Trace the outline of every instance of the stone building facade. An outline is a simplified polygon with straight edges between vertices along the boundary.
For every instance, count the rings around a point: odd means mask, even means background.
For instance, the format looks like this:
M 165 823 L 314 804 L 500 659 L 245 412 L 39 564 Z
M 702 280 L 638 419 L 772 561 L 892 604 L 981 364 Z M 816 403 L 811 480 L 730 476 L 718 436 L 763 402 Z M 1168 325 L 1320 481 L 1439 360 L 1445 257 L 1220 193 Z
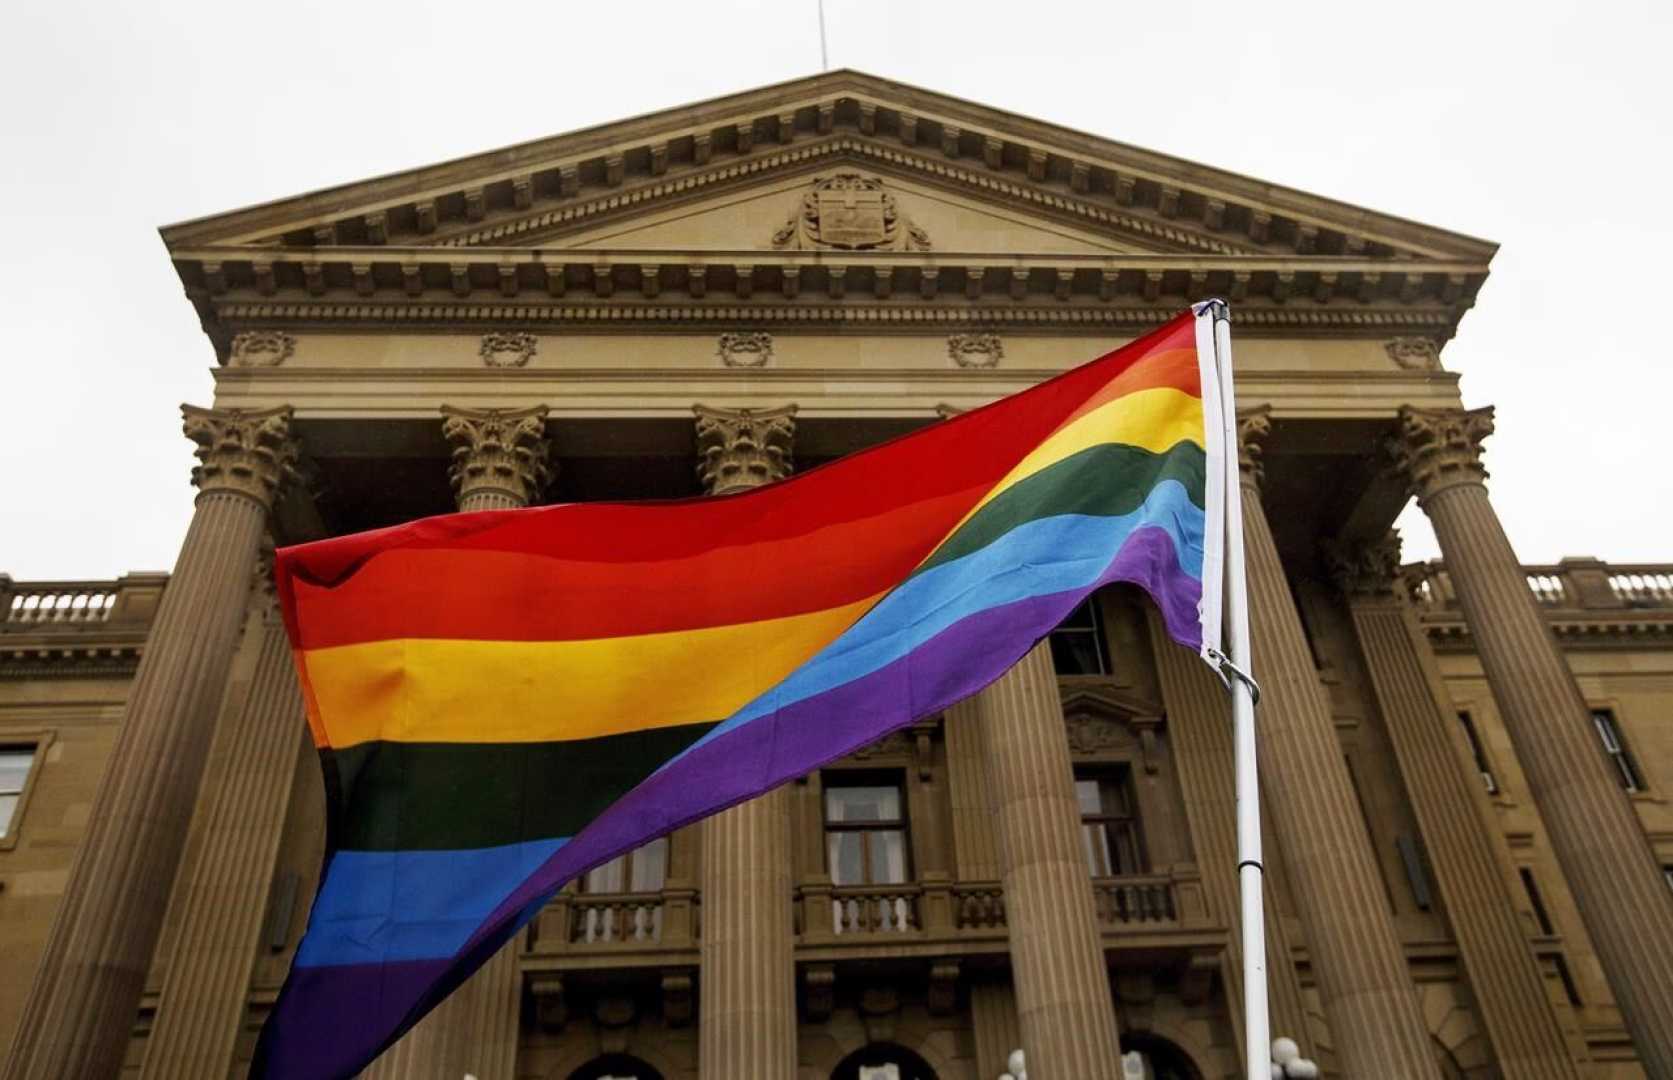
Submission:
M 1198 298 L 1223 294 L 1234 305 L 1246 525 L 1269 842 L 1268 949 L 1273 1025 L 1337 1077 L 1633 1077 L 1673 1073 L 1673 735 L 1673 567 L 1518 564 L 1491 510 L 1482 451 L 1492 412 L 1466 409 L 1439 355 L 1484 281 L 1494 245 L 874 78 L 841 71 L 165 229 L 164 240 L 216 355 L 214 402 L 185 412 L 199 502 L 174 573 L 100 582 L 0 582 L 0 937 L 3 1076 L 241 1077 L 302 931 L 323 848 L 323 798 L 285 639 L 263 571 L 267 548 L 453 510 L 740 491 L 1013 392 L 1136 336 Z M 989 691 L 776 792 L 650 845 L 567 888 L 505 951 L 367 1072 L 378 1077 L 988 1080 L 1024 1045 L 1036 1080 L 1121 1076 L 1118 1053 L 1138 1050 L 1156 1080 L 1237 1076 L 1240 1014 L 1230 735 L 1223 691 L 1199 661 L 1166 642 L 1138 594 L 1109 588 Z M 1446 563 L 1403 564 L 1389 525 L 1414 495 L 1434 522 Z

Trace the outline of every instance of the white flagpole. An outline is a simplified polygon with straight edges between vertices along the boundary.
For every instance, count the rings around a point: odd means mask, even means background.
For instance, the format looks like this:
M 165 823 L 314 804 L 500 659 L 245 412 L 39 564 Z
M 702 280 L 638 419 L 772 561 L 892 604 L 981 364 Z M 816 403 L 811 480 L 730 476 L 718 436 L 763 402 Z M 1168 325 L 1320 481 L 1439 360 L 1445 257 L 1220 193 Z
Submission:
M 1223 430 L 1224 494 L 1224 611 L 1227 650 L 1218 663 L 1231 695 L 1235 753 L 1235 771 L 1246 1074 L 1249 1080 L 1270 1080 L 1272 1073 L 1271 1038 L 1268 1007 L 1263 905 L 1263 870 L 1254 710 L 1260 694 L 1252 675 L 1236 414 L 1228 307 L 1221 301 L 1210 301 L 1214 325 L 1214 347 Z

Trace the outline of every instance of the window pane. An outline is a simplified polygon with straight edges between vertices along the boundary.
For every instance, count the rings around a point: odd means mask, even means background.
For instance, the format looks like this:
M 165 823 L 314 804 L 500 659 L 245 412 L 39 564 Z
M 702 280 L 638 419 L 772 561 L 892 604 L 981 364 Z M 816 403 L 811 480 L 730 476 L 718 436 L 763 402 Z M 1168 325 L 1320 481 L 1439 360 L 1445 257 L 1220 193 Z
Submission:
M 1081 603 L 1060 625 L 1060 629 L 1092 629 L 1095 624 L 1095 617 L 1092 603 L 1090 599 Z
M 584 884 L 584 891 L 590 893 L 618 893 L 623 891 L 625 872 L 626 856 L 620 856 L 587 873 Z
M 0 794 L 19 794 L 22 789 L 34 757 L 34 750 L 9 750 L 0 750 Z
M 833 885 L 849 885 L 864 884 L 864 872 L 862 834 L 858 832 L 838 832 L 828 834 L 828 846 L 830 869 Z
M 18 801 L 18 795 L 0 795 L 0 837 L 6 836 Z
M 906 869 L 904 833 L 897 830 L 881 830 L 869 832 L 871 863 L 871 883 L 884 884 L 898 884 L 907 881 Z
M 833 822 L 878 821 L 898 821 L 901 817 L 899 788 L 891 786 L 840 786 L 826 789 L 827 820 Z
M 662 890 L 665 881 L 667 856 L 667 840 L 664 836 L 655 840 L 634 851 L 631 858 L 631 876 L 630 889 L 634 892 L 653 892 Z
M 1099 788 L 1099 782 L 1095 780 L 1076 780 L 1075 785 L 1079 809 L 1082 815 L 1095 815 L 1101 813 L 1103 809 Z
M 1094 876 L 1106 876 L 1112 874 L 1106 826 L 1099 824 L 1087 824 L 1082 827 L 1083 844 L 1090 872 Z
M 1052 634 L 1049 639 L 1056 673 L 1064 675 L 1098 675 L 1107 673 L 1096 635 L 1090 631 L 1078 630 L 1061 630 Z

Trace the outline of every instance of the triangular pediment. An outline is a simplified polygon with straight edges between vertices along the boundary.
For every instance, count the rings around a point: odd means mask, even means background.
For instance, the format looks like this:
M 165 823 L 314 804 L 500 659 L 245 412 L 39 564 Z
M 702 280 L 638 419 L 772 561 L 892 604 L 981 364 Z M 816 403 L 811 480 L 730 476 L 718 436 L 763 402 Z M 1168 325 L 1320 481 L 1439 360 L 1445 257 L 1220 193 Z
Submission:
M 171 249 L 217 247 L 526 247 L 721 250 L 771 249 L 771 235 L 794 210 L 794 192 L 817 177 L 846 169 L 880 179 L 901 198 L 938 251 L 984 252 L 1025 238 L 1019 250 L 1047 254 L 1143 253 L 1218 256 L 1338 255 L 1347 257 L 1486 261 L 1492 244 L 851 71 L 839 71 L 166 228 L 162 232 Z
M 524 236 L 515 246 L 544 246 L 567 250 L 602 249 L 668 251 L 812 250 L 840 254 L 873 251 L 934 251 L 990 254 L 1007 253 L 1101 255 L 1142 253 L 1150 250 L 1130 239 L 1063 223 L 998 202 L 950 192 L 920 181 L 864 169 L 864 163 L 838 157 L 812 175 L 792 174 L 769 176 L 751 187 L 686 203 L 653 208 L 585 229 Z

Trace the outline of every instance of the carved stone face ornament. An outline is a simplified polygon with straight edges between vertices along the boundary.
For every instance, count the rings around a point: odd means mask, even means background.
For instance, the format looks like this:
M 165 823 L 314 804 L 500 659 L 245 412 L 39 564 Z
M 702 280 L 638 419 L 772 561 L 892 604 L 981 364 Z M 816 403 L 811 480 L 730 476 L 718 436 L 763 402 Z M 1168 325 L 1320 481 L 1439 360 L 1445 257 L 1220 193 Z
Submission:
M 741 332 L 720 335 L 717 346 L 717 355 L 726 367 L 752 368 L 765 367 L 773 356 L 773 340 L 770 334 L 763 332 Z
M 793 250 L 930 250 L 929 236 L 905 217 L 881 180 L 851 171 L 816 179 L 791 218 L 772 238 L 774 248 Z
M 483 336 L 478 352 L 486 367 L 524 367 L 537 351 L 537 339 L 533 334 L 516 332 L 493 332 Z
M 998 335 L 991 333 L 959 333 L 948 336 L 948 355 L 957 366 L 967 368 L 995 368 L 1003 357 L 1003 345 Z
M 257 330 L 241 332 L 233 337 L 230 350 L 230 362 L 232 366 L 248 367 L 279 366 L 294 353 L 295 339 L 289 334 L 281 331 Z

